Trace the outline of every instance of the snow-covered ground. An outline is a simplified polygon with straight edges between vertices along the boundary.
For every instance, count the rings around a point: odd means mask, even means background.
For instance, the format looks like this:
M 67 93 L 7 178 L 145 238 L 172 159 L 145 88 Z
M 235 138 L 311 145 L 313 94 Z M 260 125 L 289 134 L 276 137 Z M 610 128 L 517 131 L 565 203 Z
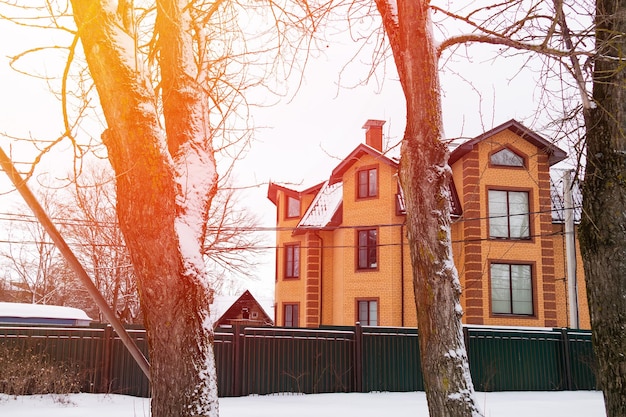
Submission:
M 321 417 L 334 417 L 427 416 L 427 406 L 424 392 L 412 393 L 367 393 L 300 395 L 271 395 L 220 399 L 220 417 Z M 149 416 L 149 399 L 118 395 L 75 394 L 64 396 L 55 395 L 12 397 L 0 393 L 0 416 L 7 417 L 145 417 Z M 566 392 L 515 392 L 477 393 L 480 404 L 484 411 L 485 417 L 605 417 L 604 404 L 601 392 L 591 391 L 570 391 Z

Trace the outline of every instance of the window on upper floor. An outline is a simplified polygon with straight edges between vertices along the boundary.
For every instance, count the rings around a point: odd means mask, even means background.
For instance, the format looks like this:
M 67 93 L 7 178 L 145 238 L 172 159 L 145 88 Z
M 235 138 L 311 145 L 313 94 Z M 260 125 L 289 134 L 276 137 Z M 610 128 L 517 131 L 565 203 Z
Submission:
M 301 204 L 299 199 L 291 196 L 287 196 L 286 217 L 289 218 L 295 218 L 300 217 Z
M 378 267 L 377 258 L 377 230 L 374 229 L 357 230 L 357 269 L 374 269 Z
M 515 167 L 524 167 L 525 163 L 524 158 L 511 150 L 507 148 L 504 148 L 490 155 L 490 164 L 498 166 Z
M 283 323 L 285 327 L 299 327 L 299 304 L 295 303 L 287 303 L 283 305 Z
M 284 274 L 285 278 L 298 278 L 300 270 L 300 245 L 297 243 L 293 244 L 286 244 L 284 248 L 285 248 L 284 259 L 285 272 Z
M 376 197 L 378 194 L 378 168 L 368 168 L 357 171 L 357 198 L 367 198 Z
M 531 265 L 523 264 L 492 263 L 490 268 L 491 282 L 491 306 L 493 314 L 533 315 L 533 300 L 532 269 Z
M 362 299 L 357 301 L 357 320 L 361 325 L 366 326 L 378 326 L 378 300 L 373 299 L 366 300 Z
M 489 225 L 489 237 L 497 239 L 530 239 L 530 226 L 529 193 L 525 191 L 489 190 L 488 195 Z

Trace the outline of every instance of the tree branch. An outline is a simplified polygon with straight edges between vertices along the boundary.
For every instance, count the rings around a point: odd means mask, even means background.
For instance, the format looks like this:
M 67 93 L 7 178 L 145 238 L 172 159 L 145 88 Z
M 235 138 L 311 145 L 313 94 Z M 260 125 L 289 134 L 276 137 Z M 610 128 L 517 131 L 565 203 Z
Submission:
M 533 44 L 514 40 L 509 38 L 491 35 L 471 34 L 466 34 L 452 37 L 445 40 L 438 45 L 437 52 L 439 58 L 444 50 L 456 45 L 470 43 L 479 43 L 505 46 L 509 48 L 539 53 L 541 54 L 560 58 L 576 56 L 595 56 L 592 52 L 577 51 L 573 50 L 568 51 L 547 47 L 544 43 L 538 44 Z

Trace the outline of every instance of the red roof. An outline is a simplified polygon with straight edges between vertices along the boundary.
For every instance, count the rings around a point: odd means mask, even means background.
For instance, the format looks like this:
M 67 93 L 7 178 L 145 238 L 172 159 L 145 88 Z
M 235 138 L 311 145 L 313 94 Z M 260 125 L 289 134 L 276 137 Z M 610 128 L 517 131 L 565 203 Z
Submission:
M 551 166 L 563 160 L 567 157 L 567 153 L 541 136 L 522 125 L 521 123 L 512 119 L 460 145 L 451 152 L 449 163 L 451 165 L 472 150 L 476 144 L 507 129 L 518 135 L 544 152 L 549 155 L 549 164 Z
M 329 183 L 331 185 L 341 180 L 346 171 L 364 155 L 369 155 L 378 160 L 397 169 L 398 163 L 394 160 L 386 156 L 382 153 L 366 144 L 360 144 L 332 171 Z

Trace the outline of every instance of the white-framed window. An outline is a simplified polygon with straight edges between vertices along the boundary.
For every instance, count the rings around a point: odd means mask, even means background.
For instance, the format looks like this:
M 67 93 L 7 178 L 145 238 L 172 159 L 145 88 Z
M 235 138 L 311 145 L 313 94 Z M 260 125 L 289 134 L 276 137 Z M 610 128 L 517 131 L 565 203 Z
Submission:
M 489 237 L 499 239 L 530 239 L 530 224 L 529 193 L 525 191 L 489 190 L 488 195 L 489 225 Z
M 492 263 L 490 268 L 491 286 L 491 306 L 493 314 L 534 315 L 533 302 L 532 265 L 526 264 Z

